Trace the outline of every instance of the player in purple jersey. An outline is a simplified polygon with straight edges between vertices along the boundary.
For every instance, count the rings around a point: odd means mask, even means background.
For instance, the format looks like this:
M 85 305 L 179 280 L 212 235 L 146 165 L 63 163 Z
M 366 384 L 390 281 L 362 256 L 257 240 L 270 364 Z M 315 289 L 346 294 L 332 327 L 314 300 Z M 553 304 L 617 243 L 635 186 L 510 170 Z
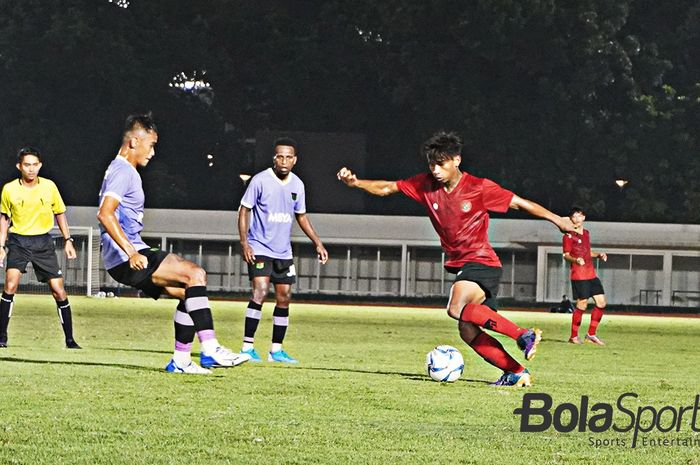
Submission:
M 141 178 L 136 168 L 145 167 L 155 154 L 158 132 L 151 115 L 142 115 L 132 115 L 127 118 L 121 146 L 117 155 L 106 171 L 99 197 L 100 204 L 98 216 L 101 227 L 102 256 L 108 272 L 116 281 L 139 289 L 154 299 L 165 293 L 180 300 L 174 316 L 175 336 L 175 352 L 165 371 L 173 373 L 204 374 L 212 373 L 208 367 L 231 367 L 249 360 L 249 356 L 231 352 L 219 344 L 213 328 L 213 320 L 206 291 L 206 273 L 201 267 L 174 254 L 148 247 L 139 235 L 143 228 L 144 196 Z M 191 350 L 195 332 L 201 343 L 200 366 L 191 360 Z
M 302 230 L 314 244 L 320 263 L 325 264 L 328 259 L 328 254 L 306 214 L 304 183 L 292 171 L 297 159 L 297 144 L 292 138 L 279 138 L 274 143 L 273 166 L 259 173 L 253 177 L 241 201 L 238 218 L 238 227 L 243 257 L 248 264 L 249 275 L 252 285 L 252 297 L 246 310 L 245 326 L 242 353 L 250 355 L 252 361 L 262 361 L 254 347 L 254 336 L 261 318 L 263 305 L 271 282 L 275 287 L 276 305 L 273 312 L 273 324 L 272 343 L 268 356 L 268 361 L 287 363 L 298 363 L 281 348 L 288 327 L 292 285 L 296 279 L 291 243 L 292 221 L 294 217 Z

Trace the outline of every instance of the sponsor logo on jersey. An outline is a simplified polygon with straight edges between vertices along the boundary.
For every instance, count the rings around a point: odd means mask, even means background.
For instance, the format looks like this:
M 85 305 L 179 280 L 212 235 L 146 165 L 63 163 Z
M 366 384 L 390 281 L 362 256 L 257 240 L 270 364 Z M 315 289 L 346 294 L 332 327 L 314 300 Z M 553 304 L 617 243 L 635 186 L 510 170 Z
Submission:
M 472 205 L 470 201 L 465 201 L 461 203 L 460 207 L 462 211 L 466 213 L 470 211 L 472 207 Z
M 285 213 L 279 212 L 281 213 L 270 213 L 267 218 L 268 223 L 269 222 L 276 223 L 290 223 L 292 222 L 292 218 L 290 214 L 289 213 Z

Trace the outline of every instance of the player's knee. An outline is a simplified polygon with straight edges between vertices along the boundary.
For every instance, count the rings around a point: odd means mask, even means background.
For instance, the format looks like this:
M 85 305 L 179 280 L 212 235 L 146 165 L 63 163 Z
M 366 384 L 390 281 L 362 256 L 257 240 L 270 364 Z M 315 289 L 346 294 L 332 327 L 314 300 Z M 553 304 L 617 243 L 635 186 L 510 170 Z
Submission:
M 187 282 L 188 287 L 195 286 L 205 286 L 207 282 L 206 272 L 203 268 L 196 265 L 192 265 L 188 271 L 187 276 L 188 284 Z
M 63 301 L 67 299 L 67 293 L 63 290 L 52 290 L 52 295 L 55 301 Z
M 253 300 L 257 302 L 262 302 L 266 297 L 269 291 L 269 284 L 262 282 L 261 283 L 255 282 L 253 288 Z
M 5 283 L 4 288 L 4 292 L 12 295 L 16 294 L 18 287 L 18 283 L 8 281 L 8 282 Z
M 446 310 L 448 316 L 454 319 L 459 320 L 461 314 L 462 308 L 457 305 L 449 304 Z
M 279 293 L 276 297 L 276 304 L 281 307 L 285 307 L 288 308 L 291 302 L 291 293 L 286 293 L 281 295 Z

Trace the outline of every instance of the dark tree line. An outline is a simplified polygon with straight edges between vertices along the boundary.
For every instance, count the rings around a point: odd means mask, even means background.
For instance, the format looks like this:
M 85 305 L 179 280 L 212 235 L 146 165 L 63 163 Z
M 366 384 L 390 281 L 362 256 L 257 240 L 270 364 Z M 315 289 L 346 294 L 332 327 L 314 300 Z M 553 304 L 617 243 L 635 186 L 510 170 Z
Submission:
M 0 0 L 0 154 L 2 182 L 13 177 L 14 153 L 21 144 L 37 144 L 46 154 L 44 174 L 57 180 L 69 205 L 94 205 L 104 169 L 114 155 L 123 118 L 132 111 L 153 110 L 162 131 L 157 156 L 143 175 L 150 207 L 236 209 L 243 190 L 238 174 L 252 169 L 253 138 L 260 129 L 360 133 L 367 135 L 367 164 L 354 167 L 364 176 L 395 179 L 426 169 L 419 153 L 420 142 L 437 129 L 453 129 L 465 136 L 465 168 L 561 212 L 575 202 L 587 208 L 591 219 L 693 223 L 700 221 L 700 159 L 696 134 L 700 121 L 700 1 L 655 2 L 648 0 L 379 1 L 246 1 L 202 0 L 187 2 L 132 0 L 125 10 L 106 0 Z M 175 75 L 197 71 L 212 87 L 197 94 L 168 86 Z M 404 199 L 368 201 L 368 212 L 416 213 L 417 207 Z M 630 180 L 622 190 L 613 183 L 618 177 Z M 214 154 L 214 166 L 209 168 L 207 154 Z

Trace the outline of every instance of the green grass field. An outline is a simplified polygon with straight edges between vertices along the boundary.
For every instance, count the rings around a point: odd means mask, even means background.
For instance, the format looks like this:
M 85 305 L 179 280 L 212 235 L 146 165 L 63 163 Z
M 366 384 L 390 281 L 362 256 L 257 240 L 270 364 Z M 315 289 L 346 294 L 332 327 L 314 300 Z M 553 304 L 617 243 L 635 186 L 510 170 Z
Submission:
M 162 371 L 171 354 L 173 300 L 72 298 L 77 340 L 85 347 L 82 351 L 65 350 L 51 297 L 18 295 L 10 328 L 10 347 L 0 352 L 0 464 L 393 464 L 679 464 L 700 464 L 700 446 L 630 446 L 631 432 L 521 433 L 513 410 L 521 405 L 524 393 L 549 393 L 557 405 L 563 402 L 579 403 L 581 395 L 612 404 L 625 392 L 639 393 L 639 405 L 691 406 L 700 390 L 700 367 L 697 354 L 700 319 L 606 316 L 598 333 L 609 345 L 605 347 L 567 345 L 569 315 L 520 312 L 504 312 L 520 325 L 539 325 L 545 333 L 537 358 L 528 365 L 536 381 L 530 389 L 496 388 L 487 385 L 501 374 L 460 342 L 454 324 L 442 310 L 294 304 L 285 348 L 302 362 L 294 367 L 265 363 L 218 370 L 211 376 L 169 375 Z M 437 344 L 453 344 L 464 354 L 466 366 L 462 378 L 453 384 L 438 384 L 424 375 L 424 355 Z M 218 339 L 233 349 L 239 349 L 245 304 L 241 302 L 213 302 Z M 263 353 L 268 349 L 272 306 L 266 305 L 255 346 Z M 651 437 L 700 439 L 691 429 L 689 415 L 679 432 L 647 434 Z M 626 439 L 627 446 L 594 447 L 588 441 Z M 520 359 L 514 341 L 504 338 L 503 345 Z

